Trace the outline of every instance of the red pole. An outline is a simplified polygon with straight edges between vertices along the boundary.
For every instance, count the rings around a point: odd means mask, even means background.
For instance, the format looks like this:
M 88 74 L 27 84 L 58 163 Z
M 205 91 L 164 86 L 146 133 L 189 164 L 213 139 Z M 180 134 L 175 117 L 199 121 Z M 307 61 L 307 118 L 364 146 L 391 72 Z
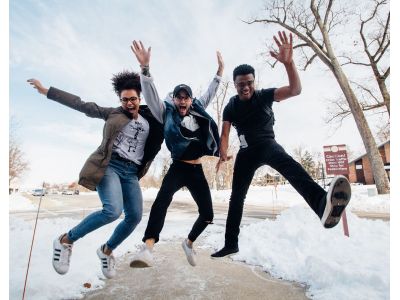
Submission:
M 342 215 L 343 227 L 344 233 L 348 238 L 349 236 L 349 232 L 347 218 L 346 212 L 345 209 Z
M 23 292 L 22 299 L 23 300 L 25 299 L 26 288 L 27 284 L 29 270 L 32 252 L 35 236 L 38 218 L 39 213 L 42 200 L 42 194 L 40 197 L 37 213 L 36 216 L 35 223 L 34 227 L 32 240 L 30 250 L 28 262 L 25 279 Z M 42 191 L 44 192 L 44 183 L 43 181 Z

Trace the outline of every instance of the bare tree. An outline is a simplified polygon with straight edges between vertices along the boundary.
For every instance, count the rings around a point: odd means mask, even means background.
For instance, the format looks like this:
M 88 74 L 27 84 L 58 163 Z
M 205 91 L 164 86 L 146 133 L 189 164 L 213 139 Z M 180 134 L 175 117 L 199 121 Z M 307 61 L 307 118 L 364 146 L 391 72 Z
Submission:
M 343 68 L 344 63 L 340 62 L 334 48 L 331 40 L 335 28 L 349 21 L 349 18 L 352 14 L 346 11 L 346 7 L 342 5 L 344 2 L 329 0 L 311 0 L 309 6 L 305 6 L 304 1 L 297 1 L 275 0 L 266 2 L 266 12 L 268 16 L 265 18 L 256 18 L 246 23 L 251 24 L 257 23 L 274 24 L 282 27 L 298 36 L 303 42 L 293 47 L 301 51 L 305 60 L 304 70 L 317 58 L 325 64 L 335 77 L 349 106 L 351 113 L 354 118 L 364 144 L 370 162 L 378 192 L 381 194 L 390 192 L 389 181 L 384 166 L 375 141 L 359 101 Z M 374 59 L 375 63 L 382 53 L 382 49 Z M 364 29 L 369 19 L 364 19 Z M 390 69 L 383 73 L 389 75 Z M 387 1 L 374 2 L 383 4 Z M 383 45 L 385 49 L 386 42 Z
M 16 178 L 20 178 L 23 173 L 28 170 L 28 163 L 25 158 L 25 156 L 21 149 L 20 145 L 17 140 L 16 135 L 16 127 L 15 122 L 11 119 L 9 139 L 9 186 L 12 180 Z
M 299 145 L 293 149 L 294 157 L 295 160 L 302 165 L 302 166 L 305 170 L 312 178 L 316 179 L 317 177 L 317 164 L 314 159 L 312 155 L 303 145 Z
M 217 125 L 220 133 L 222 129 L 222 125 L 223 111 L 228 101 L 232 94 L 233 83 L 227 79 L 222 80 L 214 101 L 213 102 L 213 108 L 216 114 Z M 232 175 L 233 164 L 234 158 L 221 166 L 219 173 L 215 174 L 215 168 L 216 161 L 213 161 L 213 166 L 210 170 L 216 175 L 209 178 L 213 178 L 213 185 L 218 190 L 223 189 L 227 189 L 231 188 L 233 173 Z M 236 144 L 231 142 L 228 149 L 228 153 L 235 153 Z
M 172 160 L 170 156 L 165 156 L 167 157 L 163 157 L 162 162 L 162 167 L 161 178 L 163 179 L 167 173 L 171 164 Z
M 340 64 L 343 66 L 355 66 L 372 71 L 373 76 L 359 80 L 351 80 L 350 83 L 357 96 L 363 112 L 371 112 L 375 114 L 387 114 L 390 118 L 390 95 L 386 81 L 390 75 L 389 55 L 390 45 L 390 12 L 388 8 L 388 2 L 385 0 L 372 0 L 368 10 L 360 8 L 361 11 L 355 14 L 359 20 L 359 32 L 360 40 L 354 40 L 352 45 L 356 46 L 361 45 L 362 57 L 357 58 L 355 53 L 340 55 L 339 58 L 345 61 Z M 338 99 L 331 100 L 326 120 L 327 123 L 336 122 L 340 125 L 345 118 L 351 114 L 351 110 L 345 98 L 341 97 Z M 380 127 L 389 127 L 389 117 L 382 122 L 387 123 Z M 378 128 L 378 136 L 381 134 Z
M 373 0 L 374 5 L 372 9 L 366 12 L 365 17 L 362 12 L 358 14 L 361 22 L 359 31 L 362 42 L 364 52 L 369 61 L 365 62 L 354 62 L 349 57 L 349 63 L 368 67 L 372 70 L 383 101 L 379 101 L 377 96 L 373 93 L 371 89 L 366 88 L 361 84 L 358 85 L 373 98 L 377 103 L 371 107 L 385 106 L 389 115 L 390 115 L 390 94 L 386 85 L 386 81 L 390 74 L 390 68 L 388 60 L 390 41 L 390 12 L 387 7 L 388 5 L 388 0 Z
M 384 122 L 382 123 L 377 125 L 377 138 L 380 143 L 382 143 L 388 141 L 390 138 L 390 122 Z
M 227 97 L 230 93 L 229 92 L 230 89 L 232 84 L 229 80 L 222 80 L 221 83 L 217 93 L 213 102 L 213 107 L 216 113 L 217 119 L 217 125 L 220 132 L 222 128 L 222 118 L 223 110 L 227 101 Z

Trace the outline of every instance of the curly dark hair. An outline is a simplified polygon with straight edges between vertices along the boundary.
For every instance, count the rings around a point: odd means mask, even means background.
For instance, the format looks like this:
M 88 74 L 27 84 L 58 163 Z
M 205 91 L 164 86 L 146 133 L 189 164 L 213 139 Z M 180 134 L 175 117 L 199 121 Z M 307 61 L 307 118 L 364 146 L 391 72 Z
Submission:
M 247 64 L 243 64 L 238 66 L 233 70 L 233 80 L 235 80 L 235 79 L 238 75 L 242 75 L 253 74 L 254 77 L 255 75 L 255 71 L 253 67 Z
M 116 92 L 118 96 L 120 96 L 122 91 L 125 90 L 129 89 L 133 89 L 140 95 L 141 90 L 140 77 L 138 73 L 132 72 L 130 72 L 125 70 L 123 71 L 113 75 L 112 79 L 111 79 L 114 91 Z

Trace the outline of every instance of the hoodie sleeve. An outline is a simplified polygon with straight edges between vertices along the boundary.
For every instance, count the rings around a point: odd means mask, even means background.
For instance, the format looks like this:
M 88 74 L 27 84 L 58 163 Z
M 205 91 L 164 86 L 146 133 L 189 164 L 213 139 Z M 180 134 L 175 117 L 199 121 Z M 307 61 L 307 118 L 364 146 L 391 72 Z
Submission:
M 161 100 L 159 96 L 152 77 L 141 74 L 140 75 L 140 79 L 142 88 L 142 92 L 145 99 L 146 103 L 154 116 L 160 123 L 164 123 L 165 109 L 166 111 L 165 104 L 162 100 Z
M 215 76 L 211 82 L 207 90 L 198 100 L 200 101 L 204 108 L 208 108 L 207 107 L 215 96 L 219 86 L 221 80 L 221 76 L 215 75 Z

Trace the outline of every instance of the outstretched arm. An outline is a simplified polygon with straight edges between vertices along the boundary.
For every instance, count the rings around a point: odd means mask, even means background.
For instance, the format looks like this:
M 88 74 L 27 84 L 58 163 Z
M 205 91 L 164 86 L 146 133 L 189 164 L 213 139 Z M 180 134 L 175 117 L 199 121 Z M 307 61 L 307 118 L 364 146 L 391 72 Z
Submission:
M 220 83 L 224 68 L 224 64 L 221 53 L 219 51 L 215 52 L 217 53 L 218 69 L 216 75 L 213 79 L 208 88 L 205 94 L 202 95 L 199 99 L 199 100 L 202 104 L 204 108 L 206 108 L 214 97 L 215 97 L 217 91 Z
M 229 144 L 229 135 L 231 126 L 231 122 L 227 121 L 223 121 L 221 136 L 220 143 L 220 158 L 216 166 L 216 172 L 218 172 L 221 164 L 222 163 L 231 159 L 233 157 L 227 155 L 227 152 Z
M 280 62 L 284 64 L 286 71 L 288 75 L 289 82 L 289 86 L 280 87 L 275 90 L 274 95 L 274 101 L 281 101 L 300 94 L 302 89 L 300 79 L 295 65 L 293 61 L 293 38 L 291 32 L 289 35 L 289 42 L 285 32 L 278 31 L 280 42 L 274 35 L 274 39 L 279 49 L 279 53 L 277 52 L 270 51 L 271 56 L 275 58 Z
M 66 106 L 84 113 L 89 117 L 95 118 L 99 118 L 105 120 L 107 119 L 109 114 L 113 108 L 107 108 L 98 106 L 95 102 L 85 102 L 80 99 L 80 97 L 58 89 L 53 87 L 51 87 L 48 89 L 43 86 L 39 80 L 33 78 L 26 80 L 41 94 L 47 96 L 47 98 L 55 101 Z
M 151 46 L 146 50 L 144 46 L 141 41 L 133 41 L 131 48 L 137 59 L 140 65 L 142 71 L 140 75 L 141 84 L 142 88 L 142 92 L 147 104 L 155 118 L 161 123 L 164 123 L 165 104 L 160 98 L 149 71 L 150 67 Z

